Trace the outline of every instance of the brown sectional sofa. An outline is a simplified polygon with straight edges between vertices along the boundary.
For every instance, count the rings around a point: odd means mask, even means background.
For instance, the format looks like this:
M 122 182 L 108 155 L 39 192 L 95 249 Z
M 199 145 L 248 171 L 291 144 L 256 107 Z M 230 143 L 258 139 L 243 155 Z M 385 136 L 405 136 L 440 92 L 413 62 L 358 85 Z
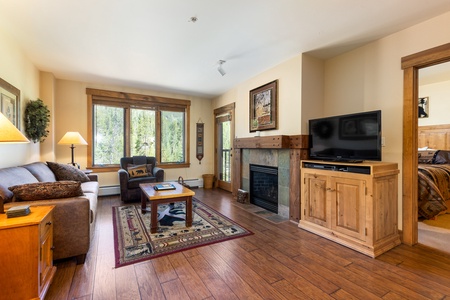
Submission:
M 81 182 L 82 196 L 41 200 L 37 199 L 32 201 L 15 201 L 14 197 L 11 199 L 11 191 L 7 188 L 12 186 L 42 182 L 57 182 L 57 177 L 47 164 L 42 162 L 36 162 L 25 165 L 0 169 L 0 201 L 5 202 L 4 207 L 5 210 L 13 206 L 29 204 L 30 206 L 49 205 L 56 205 L 53 212 L 54 224 L 54 232 L 53 243 L 54 247 L 53 258 L 56 260 L 71 257 L 76 257 L 78 264 L 83 263 L 88 252 L 95 228 L 98 192 L 99 186 L 96 175 L 89 175 L 89 181 Z

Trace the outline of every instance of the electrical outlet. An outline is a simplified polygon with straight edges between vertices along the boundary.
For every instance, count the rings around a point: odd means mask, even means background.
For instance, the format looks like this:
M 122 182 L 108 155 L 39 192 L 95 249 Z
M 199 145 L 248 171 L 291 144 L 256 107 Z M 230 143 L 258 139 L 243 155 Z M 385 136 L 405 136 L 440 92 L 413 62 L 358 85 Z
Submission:
M 381 143 L 382 147 L 385 147 L 386 146 L 385 142 L 385 138 L 384 135 L 381 139 Z

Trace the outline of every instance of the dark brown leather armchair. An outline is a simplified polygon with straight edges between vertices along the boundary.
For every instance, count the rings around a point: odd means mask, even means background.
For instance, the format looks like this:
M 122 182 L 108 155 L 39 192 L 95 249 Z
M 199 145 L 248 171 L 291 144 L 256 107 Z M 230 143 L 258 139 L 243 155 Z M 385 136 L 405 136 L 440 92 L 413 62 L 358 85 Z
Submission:
M 164 180 L 164 171 L 162 168 L 156 167 L 157 162 L 155 157 L 137 156 L 132 157 L 125 157 L 121 158 L 120 163 L 121 168 L 118 172 L 120 185 L 120 194 L 122 202 L 133 202 L 140 201 L 141 197 L 141 191 L 138 185 L 142 183 L 163 182 Z M 131 177 L 128 171 L 128 168 L 137 166 L 142 165 L 147 165 L 147 168 L 150 172 L 152 176 Z

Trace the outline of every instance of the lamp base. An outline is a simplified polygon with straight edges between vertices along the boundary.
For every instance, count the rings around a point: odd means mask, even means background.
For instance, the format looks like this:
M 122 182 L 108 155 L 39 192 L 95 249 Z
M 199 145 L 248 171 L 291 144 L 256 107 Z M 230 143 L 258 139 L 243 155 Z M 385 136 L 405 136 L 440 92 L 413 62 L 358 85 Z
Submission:
M 80 165 L 79 164 L 74 162 L 69 162 L 71 163 L 67 163 L 69 164 L 76 168 L 80 169 Z

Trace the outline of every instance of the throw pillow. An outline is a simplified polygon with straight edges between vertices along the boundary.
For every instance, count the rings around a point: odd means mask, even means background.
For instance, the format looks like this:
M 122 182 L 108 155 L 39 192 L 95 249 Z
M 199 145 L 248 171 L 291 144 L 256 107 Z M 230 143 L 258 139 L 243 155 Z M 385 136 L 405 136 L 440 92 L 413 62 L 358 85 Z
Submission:
M 152 172 L 153 170 L 153 165 L 151 164 L 136 165 L 132 164 L 128 164 L 127 169 L 128 171 L 128 168 L 133 167 L 140 167 L 145 165 L 146 166 L 147 176 L 153 176 Z
M 81 186 L 81 182 L 75 181 L 59 181 L 55 182 L 42 182 L 11 186 L 9 189 L 14 193 L 15 201 L 30 201 L 51 199 L 64 198 L 75 197 L 84 195 Z
M 58 181 L 64 180 L 75 181 L 86 182 L 90 181 L 89 177 L 83 172 L 80 170 L 76 168 L 71 165 L 52 162 L 47 162 L 47 164 L 51 170 L 52 170 L 55 175 L 55 176 Z
M 139 177 L 148 176 L 147 168 L 146 165 L 138 165 L 140 166 L 129 167 L 127 170 L 131 178 Z

